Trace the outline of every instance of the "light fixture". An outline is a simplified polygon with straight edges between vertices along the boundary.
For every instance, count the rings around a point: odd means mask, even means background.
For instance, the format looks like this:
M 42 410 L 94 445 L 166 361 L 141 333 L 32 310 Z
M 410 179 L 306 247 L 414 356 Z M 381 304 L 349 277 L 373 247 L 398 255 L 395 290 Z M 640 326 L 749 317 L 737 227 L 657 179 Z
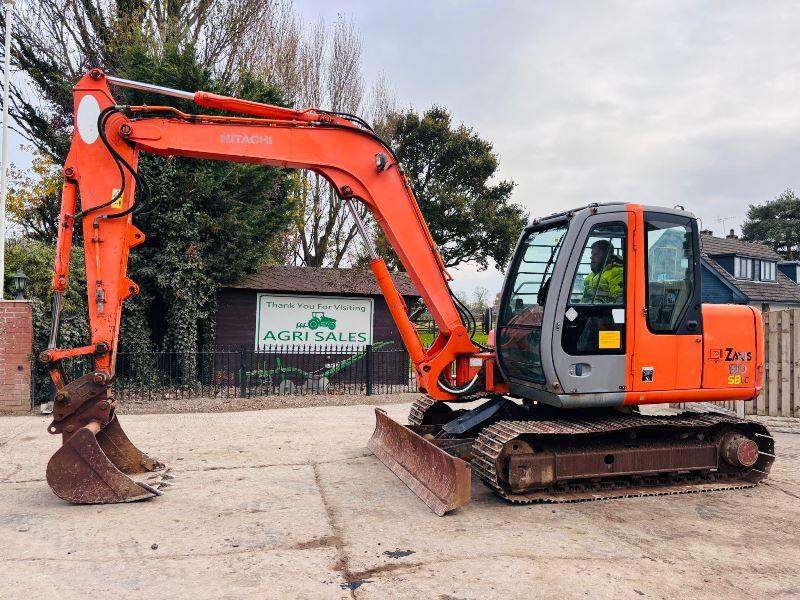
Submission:
M 29 279 L 21 269 L 16 274 L 12 276 L 11 281 L 12 285 L 12 289 L 16 294 L 15 300 L 24 300 L 24 291 L 28 283 Z

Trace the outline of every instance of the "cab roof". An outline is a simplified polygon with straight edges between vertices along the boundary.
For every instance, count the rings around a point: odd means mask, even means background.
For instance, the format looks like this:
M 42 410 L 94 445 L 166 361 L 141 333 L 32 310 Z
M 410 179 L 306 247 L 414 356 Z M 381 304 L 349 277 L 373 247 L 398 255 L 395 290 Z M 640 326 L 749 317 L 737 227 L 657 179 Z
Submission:
M 597 213 L 615 212 L 633 203 L 615 202 L 607 203 L 592 203 L 576 208 L 556 213 L 540 218 L 534 219 L 528 228 L 535 228 L 552 221 L 559 221 L 565 219 L 570 219 L 579 212 L 595 209 Z M 660 206 L 641 205 L 642 209 L 647 212 L 655 212 L 672 215 L 685 216 L 694 219 L 696 218 L 694 214 L 682 208 L 672 208 Z

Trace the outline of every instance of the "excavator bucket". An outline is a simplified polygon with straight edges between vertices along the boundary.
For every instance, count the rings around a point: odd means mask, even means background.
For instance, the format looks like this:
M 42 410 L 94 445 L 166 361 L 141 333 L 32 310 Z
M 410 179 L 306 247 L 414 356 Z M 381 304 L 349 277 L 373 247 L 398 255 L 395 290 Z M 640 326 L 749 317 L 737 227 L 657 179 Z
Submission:
M 391 470 L 437 515 L 441 516 L 469 502 L 471 491 L 471 469 L 465 461 L 449 454 L 442 449 L 409 428 L 399 424 L 386 415 L 384 411 L 376 409 L 376 426 L 372 437 L 367 444 L 368 449 Z
M 46 470 L 47 481 L 57 496 L 70 502 L 84 504 L 116 503 L 137 501 L 161 495 L 161 487 L 167 485 L 163 480 L 169 477 L 166 466 L 142 453 L 128 439 L 115 416 L 103 429 L 95 420 L 65 439 L 61 448 L 51 457 Z

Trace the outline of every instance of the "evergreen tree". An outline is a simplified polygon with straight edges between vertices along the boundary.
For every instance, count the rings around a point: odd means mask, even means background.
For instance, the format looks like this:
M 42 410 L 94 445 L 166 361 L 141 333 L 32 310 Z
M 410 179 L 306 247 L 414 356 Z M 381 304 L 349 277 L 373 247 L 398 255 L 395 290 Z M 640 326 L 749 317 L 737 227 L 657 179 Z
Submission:
M 514 185 L 511 181 L 492 181 L 498 167 L 498 159 L 489 142 L 464 125 L 454 126 L 449 112 L 443 107 L 432 107 L 421 116 L 413 110 L 391 117 L 387 126 L 390 143 L 398 157 L 400 165 L 409 178 L 418 203 L 447 266 L 453 266 L 472 260 L 485 270 L 491 258 L 500 269 L 505 267 L 527 218 L 522 207 L 510 201 Z M 383 239 L 380 245 L 383 254 L 393 256 Z
M 199 347 L 213 343 L 216 286 L 236 280 L 266 262 L 278 259 L 277 248 L 292 218 L 293 205 L 288 196 L 288 175 L 284 169 L 174 157 L 162 157 L 141 153 L 139 171 L 148 181 L 153 194 L 151 206 L 135 216 L 134 222 L 147 235 L 147 242 L 131 253 L 129 276 L 141 286 L 141 294 L 126 303 L 120 347 L 142 351 L 156 347 L 183 353 L 190 358 L 180 365 L 182 377 L 188 382 L 195 379 L 194 353 Z M 199 2 L 180 0 L 164 6 L 171 12 L 154 15 L 148 2 L 124 0 L 107 3 L 104 10 L 89 2 L 69 3 L 65 9 L 57 0 L 44 0 L 24 15 L 14 49 L 14 62 L 28 76 L 24 86 L 14 90 L 14 119 L 39 152 L 61 165 L 65 159 L 72 132 L 72 87 L 83 72 L 94 65 L 110 69 L 115 76 L 186 90 L 204 90 L 275 104 L 283 103 L 278 89 L 262 83 L 243 66 L 219 69 L 219 60 L 236 58 L 233 52 L 212 54 L 209 48 L 211 31 L 204 33 L 201 24 L 214 25 L 213 17 L 225 2 Z M 172 105 L 189 113 L 198 109 L 184 101 L 116 87 L 113 92 L 120 103 Z M 230 34 L 239 38 L 223 40 L 230 48 L 242 43 L 248 29 L 227 25 Z M 198 40 L 204 40 L 202 51 L 198 49 Z M 69 43 L 63 52 L 65 35 Z
M 797 260 L 800 256 L 800 200 L 791 189 L 787 189 L 774 199 L 761 205 L 751 205 L 748 210 L 746 218 L 742 228 L 742 238 L 747 241 L 761 243 L 769 246 L 776 250 L 785 260 Z

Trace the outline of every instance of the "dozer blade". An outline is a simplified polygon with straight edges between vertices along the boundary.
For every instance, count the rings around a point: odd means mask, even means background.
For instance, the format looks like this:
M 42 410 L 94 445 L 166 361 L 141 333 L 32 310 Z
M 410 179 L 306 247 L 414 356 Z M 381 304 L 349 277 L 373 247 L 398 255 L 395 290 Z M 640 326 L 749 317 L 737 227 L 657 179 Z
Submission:
M 46 473 L 47 480 L 56 495 L 72 503 L 91 504 L 131 502 L 161 495 L 160 487 L 167 470 L 164 465 L 141 452 L 129 441 L 115 416 L 102 430 L 98 422 L 93 422 L 77 430 L 50 459 Z
M 471 490 L 471 470 L 466 462 L 449 454 L 418 434 L 388 417 L 384 411 L 376 409 L 376 426 L 372 437 L 367 444 L 368 449 L 403 481 L 433 512 L 440 516 L 469 502 Z

